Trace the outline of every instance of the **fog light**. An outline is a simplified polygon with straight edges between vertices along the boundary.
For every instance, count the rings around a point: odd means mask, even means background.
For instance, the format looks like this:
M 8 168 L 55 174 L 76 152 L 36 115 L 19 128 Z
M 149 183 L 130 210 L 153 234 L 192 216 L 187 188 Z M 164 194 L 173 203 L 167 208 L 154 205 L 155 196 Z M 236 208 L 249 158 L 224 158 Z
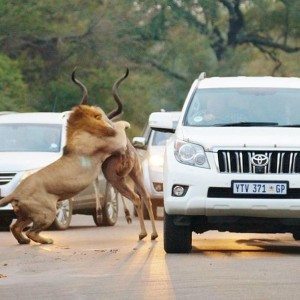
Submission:
M 201 154 L 197 154 L 196 156 L 195 154 L 194 160 L 196 165 L 200 165 L 200 166 L 204 164 L 206 162 L 206 158 L 205 155 Z
M 162 183 L 154 182 L 153 183 L 154 189 L 158 192 L 162 192 L 163 190 L 163 184 Z
M 186 192 L 184 186 L 176 185 L 174 186 L 173 187 L 173 195 L 179 197 L 183 196 L 185 193 Z

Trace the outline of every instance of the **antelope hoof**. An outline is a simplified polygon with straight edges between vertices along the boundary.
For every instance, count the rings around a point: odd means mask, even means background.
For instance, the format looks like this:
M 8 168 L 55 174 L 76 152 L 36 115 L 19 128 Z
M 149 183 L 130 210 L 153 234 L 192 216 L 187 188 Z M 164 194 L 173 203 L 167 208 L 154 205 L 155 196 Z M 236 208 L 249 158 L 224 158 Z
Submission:
M 132 220 L 130 216 L 126 216 L 126 220 L 128 224 L 131 224 L 132 222 Z
M 158 235 L 156 232 L 155 234 L 151 234 L 151 240 L 155 240 L 158 236 Z
M 30 239 L 24 238 L 25 239 L 20 239 L 19 238 L 18 243 L 21 245 L 29 244 L 30 243 Z
M 53 244 L 54 241 L 51 239 L 46 239 L 43 241 L 41 241 L 41 244 Z
M 139 240 L 140 240 L 144 239 L 147 235 L 147 233 L 142 233 L 140 234 L 139 235 Z

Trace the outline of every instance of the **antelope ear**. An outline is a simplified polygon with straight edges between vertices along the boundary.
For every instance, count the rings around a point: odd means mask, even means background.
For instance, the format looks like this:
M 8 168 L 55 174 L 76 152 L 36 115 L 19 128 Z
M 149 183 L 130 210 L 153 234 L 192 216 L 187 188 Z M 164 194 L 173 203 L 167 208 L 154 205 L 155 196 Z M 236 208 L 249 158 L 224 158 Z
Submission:
M 132 127 L 129 125 L 131 124 L 126 121 L 116 121 L 118 122 L 114 122 L 115 126 L 118 128 L 126 129 Z

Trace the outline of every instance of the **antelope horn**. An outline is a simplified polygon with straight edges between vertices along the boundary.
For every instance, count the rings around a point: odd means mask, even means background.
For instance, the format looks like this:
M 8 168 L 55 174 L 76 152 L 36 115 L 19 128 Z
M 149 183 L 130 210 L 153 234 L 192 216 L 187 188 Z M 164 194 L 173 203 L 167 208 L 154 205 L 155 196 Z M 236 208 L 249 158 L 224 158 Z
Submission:
M 73 82 L 78 85 L 81 89 L 83 93 L 83 94 L 80 104 L 86 104 L 84 105 L 88 104 L 88 93 L 87 89 L 84 84 L 75 77 L 76 67 L 75 67 L 72 73 L 72 76 L 71 77 Z
M 117 103 L 117 108 L 110 112 L 107 116 L 110 120 L 111 119 L 122 113 L 123 107 L 120 96 L 118 94 L 118 88 L 122 81 L 127 77 L 129 73 L 129 69 L 127 67 L 124 75 L 117 80 L 114 84 L 112 88 L 112 94 L 116 103 Z

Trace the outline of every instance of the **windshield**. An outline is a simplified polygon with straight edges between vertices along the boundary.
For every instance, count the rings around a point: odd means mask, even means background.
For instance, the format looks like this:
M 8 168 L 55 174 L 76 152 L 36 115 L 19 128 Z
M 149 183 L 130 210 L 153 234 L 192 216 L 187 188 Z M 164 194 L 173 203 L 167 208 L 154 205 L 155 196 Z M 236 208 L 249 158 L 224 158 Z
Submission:
M 16 123 L 12 124 L 0 124 L 0 136 L 1 140 L 0 147 L 0 152 L 59 152 L 61 147 L 61 137 L 62 125 L 56 124 L 33 124 Z
M 224 88 L 222 89 L 198 89 L 192 99 L 185 115 L 184 125 L 189 126 L 222 126 L 227 124 L 236 125 L 240 123 L 249 126 L 284 126 L 300 124 L 300 89 L 264 88 Z
M 166 144 L 166 142 L 173 133 L 168 132 L 164 132 L 154 131 L 153 132 L 152 146 L 165 146 Z

